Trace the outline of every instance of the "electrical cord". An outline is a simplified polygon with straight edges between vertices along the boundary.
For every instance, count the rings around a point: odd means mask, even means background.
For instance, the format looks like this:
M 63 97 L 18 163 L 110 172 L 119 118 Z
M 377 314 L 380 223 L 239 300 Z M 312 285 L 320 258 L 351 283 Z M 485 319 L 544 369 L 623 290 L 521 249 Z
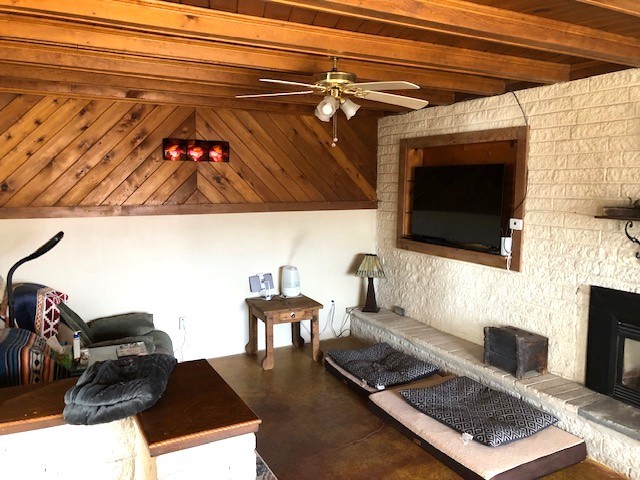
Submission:
M 183 349 L 185 345 L 186 341 L 187 332 L 186 323 L 183 318 L 180 318 L 179 323 L 180 321 L 180 329 L 183 333 L 182 338 L 182 342 L 180 346 L 177 350 L 174 350 L 174 354 L 180 363 L 183 361 Z
M 332 323 L 331 328 L 333 334 L 336 338 L 340 338 L 344 335 L 350 334 L 350 329 L 346 327 L 347 323 L 350 319 L 351 313 L 356 307 L 353 307 L 346 312 L 342 322 L 339 328 L 339 332 L 337 332 L 334 328 Z
M 515 215 L 516 210 L 523 204 L 527 196 L 528 190 L 528 173 L 529 173 L 528 169 L 525 173 L 525 192 L 523 197 L 519 203 L 512 209 L 512 215 Z M 518 97 L 514 91 L 509 92 L 513 95 L 522 113 L 524 120 L 526 126 L 529 126 L 528 118 L 522 105 Z
M 514 91 L 511 91 L 511 92 L 516 100 L 517 103 L 521 110 L 525 121 L 525 125 L 528 126 L 529 126 L 528 118 L 520 101 L 518 97 Z
M 332 299 L 331 302 L 331 306 L 327 314 L 327 316 L 325 324 L 323 328 L 319 331 L 319 335 L 322 335 L 325 331 L 328 325 L 332 325 L 333 323 L 335 311 L 335 303 Z M 307 327 L 307 326 L 300 322 L 300 323 L 309 336 L 310 337 L 311 337 L 311 333 Z M 333 326 L 332 329 L 333 331 Z

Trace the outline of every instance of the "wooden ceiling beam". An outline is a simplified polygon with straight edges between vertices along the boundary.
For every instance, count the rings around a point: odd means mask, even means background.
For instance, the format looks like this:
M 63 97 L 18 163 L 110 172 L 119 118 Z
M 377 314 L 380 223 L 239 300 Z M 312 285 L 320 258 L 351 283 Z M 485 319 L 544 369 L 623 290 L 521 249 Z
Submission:
M 379 36 L 247 16 L 152 0 L 85 0 L 78 2 L 51 0 L 0 0 L 0 12 L 4 12 L 0 25 L 4 38 L 66 45 L 131 54 L 135 53 L 160 57 L 164 55 L 211 61 L 217 57 L 211 55 L 212 48 L 220 50 L 233 45 L 271 50 L 273 56 L 279 56 L 284 52 L 295 52 L 316 55 L 323 55 L 418 68 L 430 68 L 502 78 L 550 83 L 568 80 L 569 67 L 557 63 Z M 218 63 L 233 64 L 246 59 L 237 57 L 237 52 L 219 56 Z
M 281 52 L 277 55 L 266 55 L 261 51 L 244 48 L 240 51 L 231 49 L 231 53 L 237 53 L 236 67 L 224 66 L 211 62 L 186 61 L 182 58 L 150 58 L 137 55 L 125 55 L 109 52 L 97 52 L 92 50 L 0 40 L 0 60 L 25 63 L 31 65 L 54 65 L 58 68 L 132 75 L 142 78 L 164 78 L 218 85 L 255 85 L 257 91 L 260 86 L 259 77 L 276 77 L 287 80 L 305 82 L 313 81 L 312 73 L 328 70 L 330 63 L 328 58 Z M 390 69 L 375 63 L 346 60 L 340 65 L 357 75 L 362 80 L 378 80 L 383 81 L 406 80 L 428 88 L 453 92 L 458 91 L 482 95 L 502 94 L 505 90 L 505 83 L 500 80 L 472 75 L 401 67 Z M 263 70 L 277 70 L 269 73 L 256 69 L 240 68 L 246 58 L 250 64 L 259 64 Z M 306 70 L 310 75 L 299 75 Z
M 297 96 L 286 96 L 275 98 L 236 100 L 235 95 L 241 93 L 249 93 L 255 91 L 254 86 L 245 85 L 234 87 L 218 86 L 163 79 L 145 78 L 143 82 L 138 77 L 62 69 L 53 69 L 44 66 L 24 65 L 0 61 L 0 68 L 4 73 L 0 80 L 0 89 L 14 93 L 35 94 L 53 94 L 71 96 L 82 98 L 103 98 L 113 100 L 125 100 L 146 103 L 166 104 L 188 106 L 205 106 L 275 111 L 280 109 L 279 104 L 290 104 L 299 105 L 298 109 L 286 107 L 287 112 L 293 112 L 310 115 L 321 98 L 317 95 Z M 408 109 L 362 99 L 356 101 L 366 107 L 359 112 L 360 116 L 380 116 L 386 113 L 404 113 Z M 454 103 L 455 98 L 453 93 L 434 90 L 419 90 L 411 93 L 412 97 L 427 99 L 431 105 L 448 105 Z
M 627 68 L 621 65 L 615 65 L 594 61 L 588 61 L 578 64 L 572 65 L 571 72 L 571 80 L 575 80 L 602 74 L 609 73 Z
M 76 91 L 81 98 L 133 99 L 157 103 L 193 106 L 202 105 L 204 101 L 208 106 L 219 105 L 218 98 L 235 100 L 234 106 L 255 109 L 251 101 L 263 107 L 262 102 L 269 102 L 271 111 L 277 103 L 301 104 L 302 111 L 310 115 L 321 98 L 317 95 L 293 96 L 249 100 L 248 104 L 244 106 L 244 100 L 236 100 L 235 94 L 252 93 L 256 91 L 255 85 L 219 86 L 172 79 L 142 78 L 123 75 L 80 71 L 68 69 L 53 69 L 45 66 L 23 65 L 0 60 L 0 69 L 4 71 L 5 89 L 10 89 L 13 78 L 14 93 L 54 93 L 71 96 Z M 434 90 L 420 90 L 410 93 L 413 97 L 426 99 L 434 106 L 454 103 L 454 93 Z M 379 116 L 383 112 L 406 112 L 408 109 L 361 99 L 356 101 L 366 106 L 365 111 L 378 110 L 372 115 Z M 45 82 L 52 82 L 51 88 L 44 88 Z M 36 87 L 41 91 L 35 92 Z
M 640 17 L 640 2 L 637 0 L 577 0 L 578 2 L 595 6 L 605 9 L 629 15 L 638 16 Z
M 582 26 L 479 4 L 461 0 L 414 0 L 410 2 L 400 2 L 393 0 L 291 0 L 265 0 L 268 2 L 355 17 L 425 30 L 528 48 L 631 66 L 640 66 L 640 40 Z M 628 13 L 640 11 L 637 0 L 577 0 Z
M 268 111 L 273 112 L 275 108 L 272 103 L 261 101 L 242 101 L 234 99 L 170 92 L 156 91 L 144 89 L 131 89 L 124 87 L 112 87 L 100 85 L 92 85 L 29 79 L 25 78 L 19 79 L 4 76 L 0 76 L 0 92 L 46 95 L 62 95 L 76 98 L 95 99 L 104 99 L 142 103 L 196 107 L 208 107 Z M 313 115 L 313 108 L 309 105 L 280 102 L 277 107 L 278 113 L 287 113 L 301 115 Z M 375 114 L 371 110 L 369 114 Z M 381 115 L 379 111 L 376 115 Z

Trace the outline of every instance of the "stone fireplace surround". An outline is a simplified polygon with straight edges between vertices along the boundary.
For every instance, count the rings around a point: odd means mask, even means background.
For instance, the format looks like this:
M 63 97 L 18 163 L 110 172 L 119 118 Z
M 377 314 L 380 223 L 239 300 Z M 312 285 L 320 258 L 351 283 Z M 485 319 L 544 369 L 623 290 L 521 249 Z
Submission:
M 522 398 L 537 407 L 554 414 L 559 420 L 558 426 L 586 440 L 589 457 L 635 480 L 640 480 L 640 410 L 587 388 L 581 384 L 552 374 L 526 376 L 519 380 L 509 373 L 483 363 L 483 347 L 438 330 L 410 317 L 400 316 L 383 308 L 377 313 L 364 313 L 359 309 L 348 309 L 351 319 L 351 334 L 359 338 L 379 342 L 386 342 L 398 349 L 438 365 L 445 371 L 459 375 L 466 375 L 491 387 Z

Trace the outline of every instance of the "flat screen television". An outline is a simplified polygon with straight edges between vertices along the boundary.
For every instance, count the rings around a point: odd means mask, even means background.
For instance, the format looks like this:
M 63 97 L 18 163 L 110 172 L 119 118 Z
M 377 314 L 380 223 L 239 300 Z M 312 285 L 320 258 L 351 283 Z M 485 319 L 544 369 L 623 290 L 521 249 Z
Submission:
M 483 164 L 481 165 L 456 165 L 415 167 L 414 172 L 413 199 L 411 221 L 411 238 L 416 241 L 480 251 L 500 255 L 501 228 L 505 169 L 504 164 Z

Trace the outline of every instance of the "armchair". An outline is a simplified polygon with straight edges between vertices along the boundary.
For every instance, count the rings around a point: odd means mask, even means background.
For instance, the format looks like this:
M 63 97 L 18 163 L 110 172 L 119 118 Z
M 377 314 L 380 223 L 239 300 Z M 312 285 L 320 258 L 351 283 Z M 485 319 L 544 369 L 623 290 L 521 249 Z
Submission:
M 28 384 L 48 382 L 69 376 L 69 371 L 57 362 L 55 353 L 46 342 L 48 338 L 57 334 L 59 314 L 56 305 L 66 299 L 66 295 L 44 286 L 33 284 L 16 286 L 12 291 L 15 295 L 16 300 L 15 316 L 10 323 L 8 316 L 6 328 L 0 328 L 0 387 L 15 386 Z M 0 321 L 0 327 L 5 325 Z
M 96 319 L 86 322 L 65 303 L 58 304 L 61 321 L 73 331 L 78 331 L 81 342 L 85 347 L 90 348 L 143 341 L 149 353 L 163 353 L 173 356 L 173 348 L 171 339 L 165 332 L 155 329 L 152 314 L 139 312 L 116 315 Z

